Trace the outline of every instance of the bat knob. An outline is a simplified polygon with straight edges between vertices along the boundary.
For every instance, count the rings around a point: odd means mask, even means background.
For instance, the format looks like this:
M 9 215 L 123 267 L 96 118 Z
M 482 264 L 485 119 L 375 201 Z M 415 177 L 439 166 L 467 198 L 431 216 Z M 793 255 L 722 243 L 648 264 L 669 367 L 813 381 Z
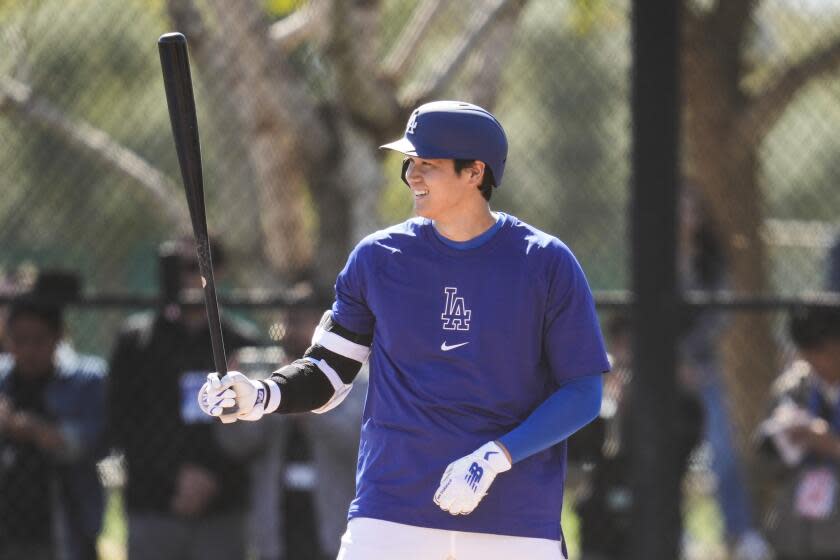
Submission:
M 158 41 L 159 44 L 170 43 L 186 43 L 186 37 L 182 33 L 178 32 L 172 32 L 161 35 Z

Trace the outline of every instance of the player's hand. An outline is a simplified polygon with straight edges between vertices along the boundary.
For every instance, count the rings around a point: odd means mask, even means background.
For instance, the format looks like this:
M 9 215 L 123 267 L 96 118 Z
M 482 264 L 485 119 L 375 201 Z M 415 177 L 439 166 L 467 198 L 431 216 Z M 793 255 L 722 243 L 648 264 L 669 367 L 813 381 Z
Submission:
M 511 463 L 503 449 L 494 442 L 488 442 L 476 451 L 450 464 L 446 469 L 443 475 L 438 489 L 434 497 L 434 501 L 441 509 L 454 515 L 471 513 L 486 494 L 497 474 L 511 469 Z
M 230 410 L 224 410 L 224 416 L 234 415 L 237 420 L 255 421 L 260 419 L 264 414 L 266 402 L 269 396 L 265 385 L 259 381 L 252 380 L 240 372 L 233 371 L 224 376 L 220 381 L 222 387 L 229 387 L 234 393 L 235 406 Z
M 208 374 L 207 379 L 199 391 L 197 397 L 199 406 L 204 413 L 212 416 L 220 418 L 223 423 L 231 423 L 237 420 L 236 414 L 230 411 L 225 411 L 226 408 L 234 407 L 236 404 L 235 398 L 237 393 L 231 388 L 232 383 L 223 383 L 216 372 Z

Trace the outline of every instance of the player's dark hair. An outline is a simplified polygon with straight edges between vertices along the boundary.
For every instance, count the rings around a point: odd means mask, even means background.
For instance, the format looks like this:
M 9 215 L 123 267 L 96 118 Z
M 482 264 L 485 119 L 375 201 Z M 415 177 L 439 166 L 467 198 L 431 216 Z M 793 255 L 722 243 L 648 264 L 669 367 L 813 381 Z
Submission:
M 7 326 L 11 327 L 14 322 L 20 318 L 25 317 L 30 317 L 35 318 L 41 321 L 55 334 L 60 334 L 63 330 L 64 324 L 62 306 L 56 303 L 40 300 L 30 294 L 26 294 L 13 300 L 8 309 L 6 320 Z
M 482 195 L 486 201 L 489 201 L 492 195 L 492 190 L 495 185 L 495 179 L 491 169 L 485 164 L 483 179 L 479 189 Z M 477 160 L 465 159 L 454 159 L 454 166 L 456 173 L 460 173 L 462 170 L 472 166 Z
M 797 348 L 804 350 L 814 349 L 819 347 L 827 341 L 835 339 L 840 340 L 840 309 L 835 307 L 819 306 L 800 306 L 792 310 L 788 319 L 788 331 L 790 336 Z

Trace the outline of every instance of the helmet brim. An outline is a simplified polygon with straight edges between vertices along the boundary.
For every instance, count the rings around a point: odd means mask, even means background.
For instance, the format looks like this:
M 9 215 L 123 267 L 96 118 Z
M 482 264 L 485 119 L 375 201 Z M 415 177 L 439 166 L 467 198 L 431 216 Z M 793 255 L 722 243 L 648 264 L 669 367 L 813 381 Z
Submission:
M 380 146 L 380 149 L 384 149 L 396 151 L 403 154 L 413 156 L 418 156 L 417 149 L 411 141 L 404 137 L 395 141 Z

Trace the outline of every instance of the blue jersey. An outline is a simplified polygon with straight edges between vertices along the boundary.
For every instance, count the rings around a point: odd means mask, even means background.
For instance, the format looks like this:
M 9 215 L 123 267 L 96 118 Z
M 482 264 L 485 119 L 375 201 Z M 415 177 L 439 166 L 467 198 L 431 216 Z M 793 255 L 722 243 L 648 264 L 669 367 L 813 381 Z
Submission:
M 333 317 L 337 323 L 357 333 L 373 333 L 368 394 L 362 423 L 355 498 L 350 507 L 350 517 L 367 517 L 431 528 L 554 539 L 560 539 L 560 516 L 566 465 L 566 441 L 516 463 L 510 471 L 500 474 L 479 506 L 470 515 L 454 516 L 435 506 L 432 500 L 446 465 L 512 430 L 566 381 L 607 371 L 609 367 L 588 283 L 576 259 L 561 241 L 505 214 L 499 229 L 486 243 L 472 249 L 456 249 L 439 240 L 429 219 L 416 218 L 368 236 L 355 248 L 337 280 Z

